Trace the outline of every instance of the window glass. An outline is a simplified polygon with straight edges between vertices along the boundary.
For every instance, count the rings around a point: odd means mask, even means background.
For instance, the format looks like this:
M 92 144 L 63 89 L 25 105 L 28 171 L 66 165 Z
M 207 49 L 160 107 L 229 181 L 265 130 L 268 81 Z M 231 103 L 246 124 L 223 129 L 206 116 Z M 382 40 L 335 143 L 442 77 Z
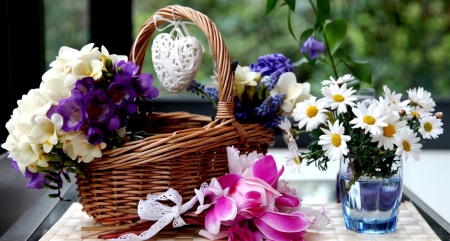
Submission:
M 45 52 L 46 70 L 50 68 L 49 65 L 58 55 L 59 49 L 63 46 L 67 46 L 72 48 L 79 49 L 88 43 L 89 39 L 89 21 L 88 0 L 67 1 L 53 0 L 44 0 L 44 19 L 45 41 Z

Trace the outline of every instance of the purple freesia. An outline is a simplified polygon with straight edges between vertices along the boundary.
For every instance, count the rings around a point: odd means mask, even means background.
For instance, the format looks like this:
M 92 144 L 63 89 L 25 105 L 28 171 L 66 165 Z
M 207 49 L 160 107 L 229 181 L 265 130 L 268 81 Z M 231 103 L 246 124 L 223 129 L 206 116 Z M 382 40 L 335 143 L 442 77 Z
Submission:
M 58 101 L 57 112 L 63 117 L 63 125 L 61 129 L 67 132 L 74 131 L 78 131 L 83 125 L 85 119 L 83 114 L 85 110 L 82 103 L 79 99 L 72 97 L 61 99 Z
M 135 64 L 134 62 L 130 61 L 127 62 L 123 60 L 121 60 L 115 63 L 116 74 L 123 73 L 127 73 L 131 75 L 132 76 L 136 76 L 140 68 L 140 67 Z
M 318 41 L 313 37 L 315 36 L 312 36 L 308 38 L 302 46 L 302 48 L 301 50 L 302 54 L 306 54 L 308 52 L 311 59 L 313 59 L 317 58 L 319 52 L 321 52 L 325 55 L 324 45 L 322 42 Z
M 155 87 L 153 85 L 154 77 L 150 74 L 144 73 L 139 76 L 140 77 L 134 78 L 133 79 L 133 83 L 138 94 L 144 97 L 149 98 L 156 98 L 159 94 L 159 90 Z
M 93 145 L 97 145 L 101 143 L 103 140 L 104 132 L 101 127 L 95 126 L 89 126 L 87 129 L 86 134 L 86 138 L 89 143 Z
M 91 95 L 86 96 L 84 101 L 86 121 L 91 125 L 94 124 L 102 124 L 107 120 L 114 114 L 115 106 L 111 99 L 109 99 L 106 93 L 102 89 L 98 89 Z
M 91 93 L 93 93 L 95 90 L 95 82 L 94 78 L 90 77 L 86 77 L 84 78 L 76 81 L 75 84 L 74 89 L 72 90 L 76 90 L 78 91 L 82 94 L 85 95 Z
M 117 107 L 122 107 L 128 103 L 134 101 L 136 97 L 136 92 L 132 86 L 130 85 L 125 84 L 127 83 L 117 81 L 117 82 L 112 83 L 109 87 L 107 91 L 108 96 Z
M 31 172 L 27 169 L 26 169 L 24 174 L 22 175 L 26 178 L 30 179 L 29 183 L 27 184 L 27 188 L 30 189 L 41 189 L 43 188 L 42 183 L 49 183 L 51 182 L 46 179 L 45 180 L 45 175 L 40 173 L 35 173 Z M 8 159 L 11 161 L 12 168 L 18 172 L 21 173 L 16 161 L 11 158 Z
M 277 53 L 273 53 L 275 54 L 270 54 L 262 56 L 259 57 L 257 63 L 251 63 L 250 65 L 251 71 L 261 73 L 262 76 L 267 76 L 277 71 L 281 72 L 279 73 L 292 72 L 293 70 L 293 66 L 289 58 L 285 57 L 283 54 Z

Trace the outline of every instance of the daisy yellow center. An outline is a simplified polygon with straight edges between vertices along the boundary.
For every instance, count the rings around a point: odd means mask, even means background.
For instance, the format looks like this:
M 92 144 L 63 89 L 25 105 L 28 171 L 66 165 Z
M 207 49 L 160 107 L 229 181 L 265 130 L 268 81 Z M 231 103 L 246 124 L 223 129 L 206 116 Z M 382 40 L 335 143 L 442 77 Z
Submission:
M 412 117 L 413 116 L 417 118 L 420 118 L 420 113 L 419 113 L 416 111 L 412 111 L 411 115 L 412 113 Z
M 339 147 L 341 144 L 341 139 L 339 135 L 337 134 L 333 134 L 331 138 L 331 139 L 332 144 L 336 147 Z
M 389 137 L 393 137 L 393 135 L 394 135 L 396 131 L 394 126 L 390 124 L 387 124 L 389 125 L 383 128 L 384 136 Z
M 337 102 L 342 102 L 346 99 L 340 94 L 336 94 L 333 96 L 333 100 Z
M 432 131 L 433 127 L 434 126 L 430 123 L 428 122 L 424 124 L 424 127 L 425 131 L 430 132 Z
M 406 151 L 410 151 L 411 149 L 410 143 L 408 141 L 404 140 L 402 143 L 403 145 L 403 149 Z
M 376 119 L 371 116 L 364 116 L 363 118 L 363 122 L 369 125 L 374 125 L 376 121 Z
M 293 160 L 296 165 L 299 165 L 300 163 L 299 158 L 298 157 L 294 157 Z
M 317 115 L 318 111 L 318 110 L 316 106 L 310 106 L 306 111 L 306 115 L 310 118 L 311 118 Z

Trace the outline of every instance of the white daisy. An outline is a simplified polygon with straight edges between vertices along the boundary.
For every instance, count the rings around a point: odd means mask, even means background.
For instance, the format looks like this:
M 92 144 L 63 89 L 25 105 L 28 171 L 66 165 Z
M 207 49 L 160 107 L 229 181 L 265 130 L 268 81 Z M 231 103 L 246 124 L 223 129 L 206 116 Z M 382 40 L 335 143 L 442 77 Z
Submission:
M 297 144 L 295 141 L 296 140 L 293 140 L 289 142 L 288 147 L 289 152 L 286 152 L 286 157 L 283 158 L 287 159 L 286 161 L 286 165 L 288 168 L 289 166 L 292 173 L 293 173 L 297 170 L 298 173 L 300 173 L 300 166 L 301 162 L 300 155 Z
M 428 139 L 432 139 L 430 138 L 436 139 L 439 135 L 443 133 L 443 128 L 441 127 L 443 124 L 441 120 L 442 119 L 437 119 L 436 116 L 429 116 L 420 119 L 420 126 L 419 131 L 423 137 L 423 138 Z
M 295 121 L 299 121 L 298 126 L 299 129 L 303 128 L 306 124 L 306 131 L 311 131 L 316 128 L 321 124 L 325 124 L 327 117 L 326 113 L 329 111 L 325 109 L 325 103 L 322 98 L 316 101 L 316 97 L 312 96 L 310 99 L 296 104 L 296 108 L 293 111 L 292 115 Z
M 343 84 L 347 82 L 355 79 L 351 74 L 347 74 L 343 76 L 338 78 L 338 80 L 336 80 L 331 76 L 330 75 L 330 80 L 326 80 L 322 81 L 322 85 L 338 84 L 339 85 Z
M 282 120 L 278 126 L 281 129 L 283 138 L 286 142 L 287 143 L 288 143 L 293 140 L 294 140 L 294 138 L 291 131 L 291 123 L 287 117 L 285 117 L 283 121 Z
M 371 135 L 372 139 L 371 142 L 378 142 L 377 148 L 378 147 L 379 148 L 383 146 L 384 150 L 393 150 L 394 148 L 393 141 L 394 143 L 394 134 L 399 133 L 400 133 L 402 129 L 406 126 L 407 122 L 403 120 L 399 122 L 399 117 L 391 113 L 386 120 L 387 126 L 383 127 L 383 133 L 380 135 Z
M 369 106 L 369 108 L 364 104 L 359 102 L 357 105 L 357 108 L 352 108 L 352 111 L 357 117 L 348 123 L 353 124 L 352 128 L 359 128 L 364 129 L 366 134 L 370 131 L 371 135 L 377 136 L 382 134 L 381 128 L 389 125 L 384 121 L 388 116 L 383 114 L 383 107 L 376 102 Z
M 403 129 L 400 133 L 396 134 L 394 134 L 394 144 L 398 147 L 395 153 L 397 155 L 402 157 L 405 162 L 410 156 L 414 159 L 414 160 L 419 161 L 420 158 L 418 153 L 420 153 L 421 152 L 422 144 L 418 143 L 420 139 L 414 131 L 408 128 L 403 128 Z
M 436 105 L 434 101 L 431 97 L 431 93 L 427 91 L 426 91 L 421 87 L 419 87 L 416 91 L 416 88 L 408 90 L 407 93 L 408 93 L 408 97 L 411 101 L 411 105 L 413 106 L 417 106 L 431 112 L 434 111 L 434 108 Z
M 318 144 L 322 146 L 322 151 L 323 149 L 328 158 L 332 161 L 341 160 L 343 156 L 348 154 L 349 150 L 346 143 L 351 140 L 350 136 L 344 134 L 345 129 L 341 123 L 339 126 L 339 120 L 335 120 L 337 121 L 332 125 L 330 121 L 328 121 L 329 130 L 322 128 L 321 129 L 325 134 L 320 136 Z
M 432 114 L 432 113 L 423 108 L 422 108 L 418 106 L 414 106 L 406 110 L 406 118 L 409 120 L 414 118 L 418 119 L 433 115 Z
M 331 107 L 332 110 L 337 109 L 338 114 L 347 112 L 347 105 L 352 106 L 356 105 L 354 104 L 356 103 L 352 102 L 358 99 L 354 96 L 351 95 L 356 91 L 352 89 L 354 88 L 347 89 L 347 85 L 345 83 L 340 87 L 336 84 L 332 84 L 328 87 L 323 87 L 321 91 L 324 96 L 325 104 Z

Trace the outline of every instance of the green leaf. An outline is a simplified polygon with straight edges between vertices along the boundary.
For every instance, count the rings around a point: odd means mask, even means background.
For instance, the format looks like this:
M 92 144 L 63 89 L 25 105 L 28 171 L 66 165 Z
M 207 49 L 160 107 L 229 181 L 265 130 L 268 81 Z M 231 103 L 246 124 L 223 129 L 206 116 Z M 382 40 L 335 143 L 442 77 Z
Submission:
M 301 66 L 301 65 L 309 62 L 307 58 L 305 57 L 303 57 L 303 58 L 293 63 L 293 66 L 296 67 Z
M 314 28 L 316 29 L 320 29 L 322 25 L 323 25 L 330 15 L 330 1 L 328 0 L 317 0 L 317 16 L 315 26 Z
M 325 28 L 324 34 L 325 34 L 329 49 L 330 49 L 331 54 L 334 54 L 335 52 L 340 46 L 342 42 L 345 38 L 347 30 L 347 25 L 344 19 L 338 18 L 340 19 L 335 19 L 326 23 Z
M 288 29 L 290 33 L 297 42 L 297 39 L 293 31 L 291 21 L 291 11 L 292 10 L 288 9 L 288 19 L 287 17 L 288 24 L 287 22 L 288 26 Z
M 267 0 L 266 4 L 265 15 L 268 15 L 276 6 L 278 0 Z
M 48 194 L 49 198 L 59 198 L 59 194 Z
M 347 67 L 352 73 L 355 77 L 361 81 L 366 83 L 371 84 L 372 74 L 372 67 L 370 63 L 366 61 L 352 60 L 349 56 L 345 56 L 342 60 Z
M 292 11 L 295 11 L 295 8 L 296 0 L 284 0 L 285 2 L 289 7 Z

